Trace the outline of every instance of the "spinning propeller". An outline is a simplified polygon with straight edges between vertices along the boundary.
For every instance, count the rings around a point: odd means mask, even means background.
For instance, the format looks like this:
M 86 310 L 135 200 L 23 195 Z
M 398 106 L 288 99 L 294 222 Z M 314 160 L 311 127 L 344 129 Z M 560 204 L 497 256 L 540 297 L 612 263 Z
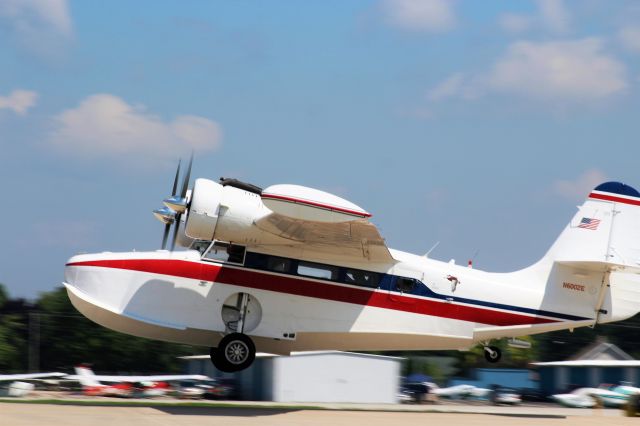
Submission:
M 193 154 L 192 154 L 184 177 L 180 193 L 176 194 L 180 171 L 181 162 L 179 162 L 174 180 L 172 192 L 172 196 L 163 200 L 164 207 L 154 210 L 153 213 L 156 218 L 166 225 L 165 226 L 162 243 L 162 249 L 165 249 L 171 226 L 175 224 L 171 246 L 171 252 L 175 247 L 176 241 L 179 228 L 181 215 L 184 214 L 188 207 L 188 201 L 186 196 L 190 179 L 193 160 Z

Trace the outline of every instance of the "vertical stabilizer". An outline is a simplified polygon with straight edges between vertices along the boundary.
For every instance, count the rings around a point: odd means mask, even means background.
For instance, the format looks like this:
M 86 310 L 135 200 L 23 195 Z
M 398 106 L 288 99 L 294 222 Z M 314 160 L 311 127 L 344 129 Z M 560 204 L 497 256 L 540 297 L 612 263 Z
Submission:
M 77 376 L 80 383 L 83 387 L 94 387 L 101 386 L 101 384 L 95 377 L 93 371 L 89 368 L 83 365 L 79 365 L 74 368 Z
M 595 188 L 545 256 L 549 260 L 562 263 L 579 262 L 588 262 L 613 265 L 623 267 L 640 268 L 640 193 L 630 186 L 617 182 L 607 182 Z
M 607 182 L 596 187 L 547 253 L 540 264 L 551 268 L 546 294 L 549 301 L 568 310 L 578 311 L 583 308 L 583 315 L 595 315 L 595 322 L 610 322 L 629 318 L 640 311 L 640 193 L 630 186 L 617 182 Z

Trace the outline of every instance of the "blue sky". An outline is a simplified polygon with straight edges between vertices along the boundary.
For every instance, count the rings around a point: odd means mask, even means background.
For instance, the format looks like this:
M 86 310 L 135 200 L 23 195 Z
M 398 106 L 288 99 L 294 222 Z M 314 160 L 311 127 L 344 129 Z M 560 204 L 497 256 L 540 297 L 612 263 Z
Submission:
M 194 176 L 213 178 L 236 177 L 264 187 L 279 183 L 302 184 L 338 194 L 369 210 L 390 247 L 422 254 L 440 240 L 431 257 L 463 263 L 476 254 L 475 267 L 497 271 L 515 270 L 536 261 L 552 243 L 591 188 L 604 180 L 620 180 L 640 188 L 640 142 L 640 3 L 632 1 L 483 1 L 405 0 L 304 2 L 296 1 L 135 1 L 90 2 L 57 0 L 0 1 L 0 174 L 5 212 L 0 259 L 0 279 L 14 296 L 32 298 L 61 284 L 65 260 L 77 252 L 143 250 L 159 248 L 163 228 L 150 213 L 169 192 L 177 159 L 195 150 Z

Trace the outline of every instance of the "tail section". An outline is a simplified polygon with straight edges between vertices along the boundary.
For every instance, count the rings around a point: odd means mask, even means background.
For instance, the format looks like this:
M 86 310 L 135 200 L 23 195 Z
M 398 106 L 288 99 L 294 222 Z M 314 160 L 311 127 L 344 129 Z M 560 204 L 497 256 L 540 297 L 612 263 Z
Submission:
M 587 262 L 636 269 L 640 270 L 640 193 L 630 186 L 616 182 L 609 182 L 600 185 L 594 189 L 566 228 L 551 248 L 545 257 L 557 262 Z
M 596 187 L 538 265 L 547 265 L 550 269 L 545 296 L 546 302 L 559 307 L 564 305 L 566 310 L 580 313 L 594 318 L 594 322 L 608 322 L 621 320 L 634 315 L 640 311 L 640 192 L 629 186 L 618 182 L 607 182 Z
M 102 385 L 95 377 L 94 373 L 91 369 L 84 365 L 79 365 L 74 368 L 79 381 L 82 386 L 87 388 L 98 387 Z

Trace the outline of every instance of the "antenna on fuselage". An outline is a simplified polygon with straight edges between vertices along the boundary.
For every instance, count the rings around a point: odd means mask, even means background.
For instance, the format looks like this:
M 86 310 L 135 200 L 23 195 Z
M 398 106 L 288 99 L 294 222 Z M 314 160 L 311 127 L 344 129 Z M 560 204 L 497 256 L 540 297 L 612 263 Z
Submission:
M 468 261 L 468 266 L 469 268 L 473 268 L 473 263 L 479 252 L 479 248 L 474 254 Z
M 428 252 L 422 256 L 428 258 L 429 254 L 440 244 L 440 241 L 437 241 L 431 248 Z

